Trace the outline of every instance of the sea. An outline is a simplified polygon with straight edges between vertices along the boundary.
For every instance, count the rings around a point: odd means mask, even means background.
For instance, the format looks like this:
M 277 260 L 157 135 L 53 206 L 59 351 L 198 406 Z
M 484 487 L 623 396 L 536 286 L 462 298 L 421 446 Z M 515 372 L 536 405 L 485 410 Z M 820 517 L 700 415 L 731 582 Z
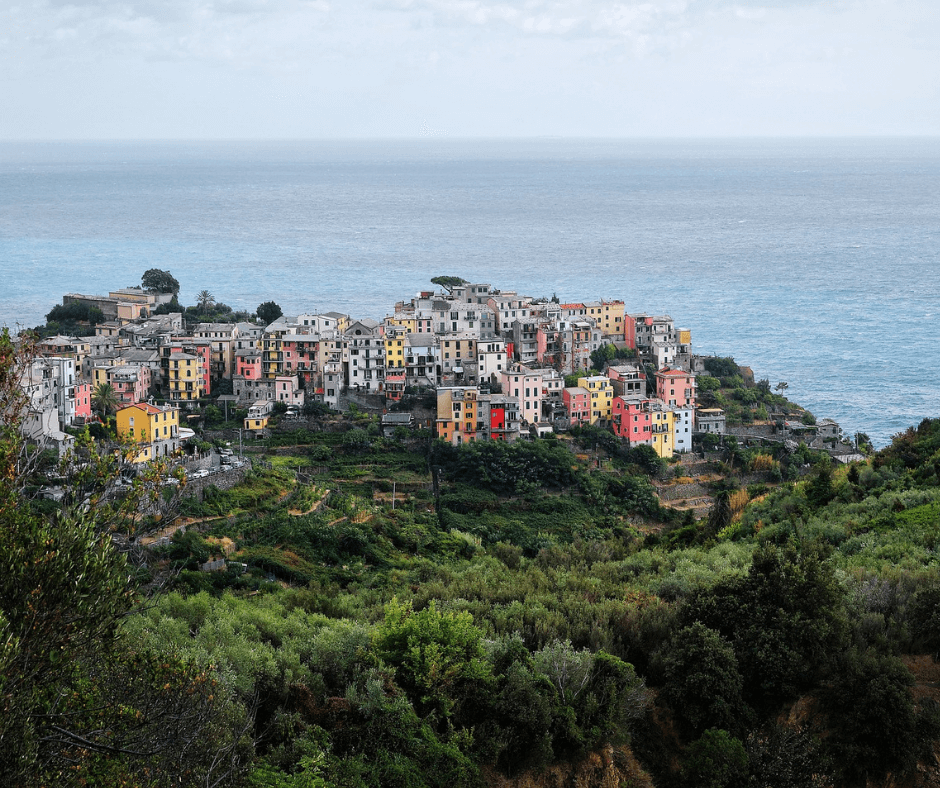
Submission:
M 671 315 L 677 326 L 691 329 L 694 352 L 730 356 L 773 385 L 786 381 L 788 396 L 820 417 L 834 418 L 847 434 L 866 433 L 878 447 L 925 417 L 940 417 L 940 138 L 774 139 L 575 139 L 461 140 L 434 138 L 416 140 L 197 142 L 0 142 L 0 324 L 15 329 L 43 324 L 45 315 L 68 292 L 96 294 L 138 284 L 147 268 L 167 269 L 181 282 L 181 301 L 192 305 L 201 289 L 233 308 L 251 310 L 272 299 L 287 313 L 332 311 L 380 319 L 442 275 L 458 276 L 505 290 L 572 301 L 622 298 L 628 311 Z

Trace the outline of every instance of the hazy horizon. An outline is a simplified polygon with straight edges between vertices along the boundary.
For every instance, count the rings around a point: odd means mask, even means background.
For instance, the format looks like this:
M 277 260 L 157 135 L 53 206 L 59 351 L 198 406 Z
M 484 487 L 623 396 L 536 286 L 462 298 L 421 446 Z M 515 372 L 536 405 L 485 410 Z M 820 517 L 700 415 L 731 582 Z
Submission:
M 940 4 L 932 0 L 613 0 L 352 0 L 343 4 L 314 0 L 28 0 L 0 6 L 0 103 L 0 141 L 155 140 L 507 139 L 550 137 L 570 138 L 931 137 L 940 133 Z
M 186 137 L 124 137 L 0 138 L 0 145 L 26 143 L 30 144 L 135 143 L 211 143 L 215 142 L 236 143 L 294 143 L 315 142 L 319 143 L 360 141 L 367 142 L 432 142 L 437 140 L 450 142 L 523 141 L 529 140 L 538 141 L 558 140 L 563 141 L 632 141 L 636 142 L 677 141 L 721 142 L 728 141 L 809 141 L 868 140 L 940 140 L 940 132 L 923 134 L 910 133 L 884 134 L 809 134 L 693 135 L 638 135 L 620 136 L 580 134 L 576 135 L 554 135 L 550 134 L 455 136 L 429 138 L 418 136 L 316 136 L 300 137 L 278 136 Z

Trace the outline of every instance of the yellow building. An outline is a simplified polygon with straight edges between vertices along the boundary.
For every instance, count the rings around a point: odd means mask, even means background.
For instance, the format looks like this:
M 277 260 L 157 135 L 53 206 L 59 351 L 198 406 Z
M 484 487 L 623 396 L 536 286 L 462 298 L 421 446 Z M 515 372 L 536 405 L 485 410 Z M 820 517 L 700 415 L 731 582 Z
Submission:
M 169 354 L 167 373 L 167 379 L 170 399 L 176 401 L 185 401 L 198 400 L 202 394 L 202 381 L 198 358 L 190 354 L 178 352 Z
M 651 410 L 652 437 L 651 445 L 659 457 L 667 459 L 672 457 L 674 453 L 675 435 L 675 413 L 669 408 L 663 404 L 657 405 L 655 400 Z
M 482 424 L 478 422 L 479 416 L 478 389 L 474 387 L 438 388 L 437 411 L 437 437 L 455 445 L 482 439 Z
M 404 329 L 392 329 L 386 336 L 384 341 L 385 349 L 385 365 L 387 370 L 405 368 L 405 354 L 404 350 L 406 333 Z
M 283 373 L 285 368 L 284 359 L 283 343 L 279 334 L 271 332 L 265 333 L 261 342 L 262 356 L 262 373 L 265 378 L 272 379 Z
M 118 435 L 136 443 L 138 449 L 130 461 L 139 463 L 171 455 L 180 448 L 179 409 L 172 406 L 157 406 L 141 402 L 119 409 L 116 415 Z
M 269 418 L 273 410 L 273 402 L 269 400 L 259 400 L 250 406 L 247 414 L 244 420 L 244 429 L 257 432 L 264 429 L 268 426 Z
M 585 314 L 595 320 L 596 325 L 605 336 L 622 339 L 624 335 L 624 323 L 625 305 L 623 301 L 602 301 L 585 303 Z
M 578 379 L 578 386 L 590 391 L 590 423 L 594 424 L 600 421 L 612 422 L 612 406 L 614 394 L 612 383 L 606 376 L 599 376 L 582 377 Z
M 404 329 L 405 333 L 416 333 L 417 329 L 417 321 L 415 317 L 410 317 L 398 314 L 392 317 L 386 317 L 385 321 L 386 329 L 389 333 L 393 332 L 396 328 L 400 328 Z

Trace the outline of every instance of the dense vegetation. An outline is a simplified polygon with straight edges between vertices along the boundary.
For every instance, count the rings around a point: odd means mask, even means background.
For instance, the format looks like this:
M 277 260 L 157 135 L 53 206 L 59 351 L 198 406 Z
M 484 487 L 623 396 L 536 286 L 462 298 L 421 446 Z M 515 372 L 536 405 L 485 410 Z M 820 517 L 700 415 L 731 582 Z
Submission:
M 927 420 L 863 464 L 837 469 L 815 451 L 727 448 L 711 515 L 700 519 L 663 507 L 656 492 L 678 469 L 589 427 L 564 440 L 448 447 L 418 433 L 382 437 L 373 418 L 355 412 L 344 417 L 319 414 L 297 431 L 278 433 L 258 448 L 256 468 L 236 487 L 180 498 L 187 524 L 165 545 L 115 554 L 106 534 L 141 526 L 125 508 L 58 508 L 18 506 L 30 475 L 4 450 L 2 628 L 3 768 L 14 784 L 327 786 L 473 786 L 580 759 L 607 744 L 637 753 L 656 786 L 855 786 L 913 774 L 940 734 L 940 713 L 928 690 L 912 691 L 911 657 L 939 651 L 940 421 Z M 72 596 L 60 595 L 76 567 L 85 567 Z M 224 571 L 200 572 L 202 563 L 225 557 Z M 33 599 L 41 599 L 49 616 L 30 619 Z M 3 446 L 19 447 L 10 431 Z
M 608 445 L 611 460 L 599 471 L 576 457 L 580 451 L 605 452 L 605 440 L 586 429 L 573 445 L 559 440 L 421 449 L 379 436 L 362 417 L 343 432 L 312 432 L 244 486 L 188 504 L 192 513 L 215 518 L 166 547 L 164 560 L 183 567 L 175 591 L 126 625 L 136 640 L 217 664 L 246 706 L 265 698 L 256 715 L 256 785 L 291 785 L 314 776 L 324 785 L 394 785 L 483 784 L 490 768 L 511 775 L 580 756 L 604 742 L 631 743 L 659 785 L 852 785 L 910 771 L 940 733 L 940 715 L 929 697 L 914 701 L 904 655 L 938 648 L 940 633 L 934 620 L 940 584 L 932 552 L 939 531 L 936 463 L 940 423 L 926 421 L 862 467 L 835 470 L 809 450 L 763 463 L 742 449 L 724 491 L 735 497 L 735 475 L 800 467 L 801 481 L 751 486 L 761 495 L 720 527 L 662 510 L 649 476 L 669 476 L 661 462 Z M 191 570 L 228 538 L 236 545 L 231 558 L 250 567 L 211 575 Z M 811 697 L 815 713 L 780 729 L 779 715 L 800 697 Z M 296 485 L 290 466 L 314 473 Z M 392 481 L 398 494 L 395 510 L 390 507 Z

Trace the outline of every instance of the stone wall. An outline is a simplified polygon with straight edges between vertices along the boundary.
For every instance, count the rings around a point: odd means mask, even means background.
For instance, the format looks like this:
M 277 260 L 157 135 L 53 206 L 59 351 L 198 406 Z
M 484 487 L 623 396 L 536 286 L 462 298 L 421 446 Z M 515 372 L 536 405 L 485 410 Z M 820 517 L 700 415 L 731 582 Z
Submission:
M 189 459 L 184 466 L 188 475 L 195 470 L 212 469 L 212 462 L 213 458 L 211 453 L 206 453 L 205 455 L 197 458 Z
M 213 486 L 221 490 L 228 490 L 235 486 L 251 469 L 250 465 L 243 466 L 220 472 L 203 478 L 191 479 L 187 482 L 183 495 L 185 497 L 195 497 L 199 501 L 203 501 L 204 490 L 209 486 Z

